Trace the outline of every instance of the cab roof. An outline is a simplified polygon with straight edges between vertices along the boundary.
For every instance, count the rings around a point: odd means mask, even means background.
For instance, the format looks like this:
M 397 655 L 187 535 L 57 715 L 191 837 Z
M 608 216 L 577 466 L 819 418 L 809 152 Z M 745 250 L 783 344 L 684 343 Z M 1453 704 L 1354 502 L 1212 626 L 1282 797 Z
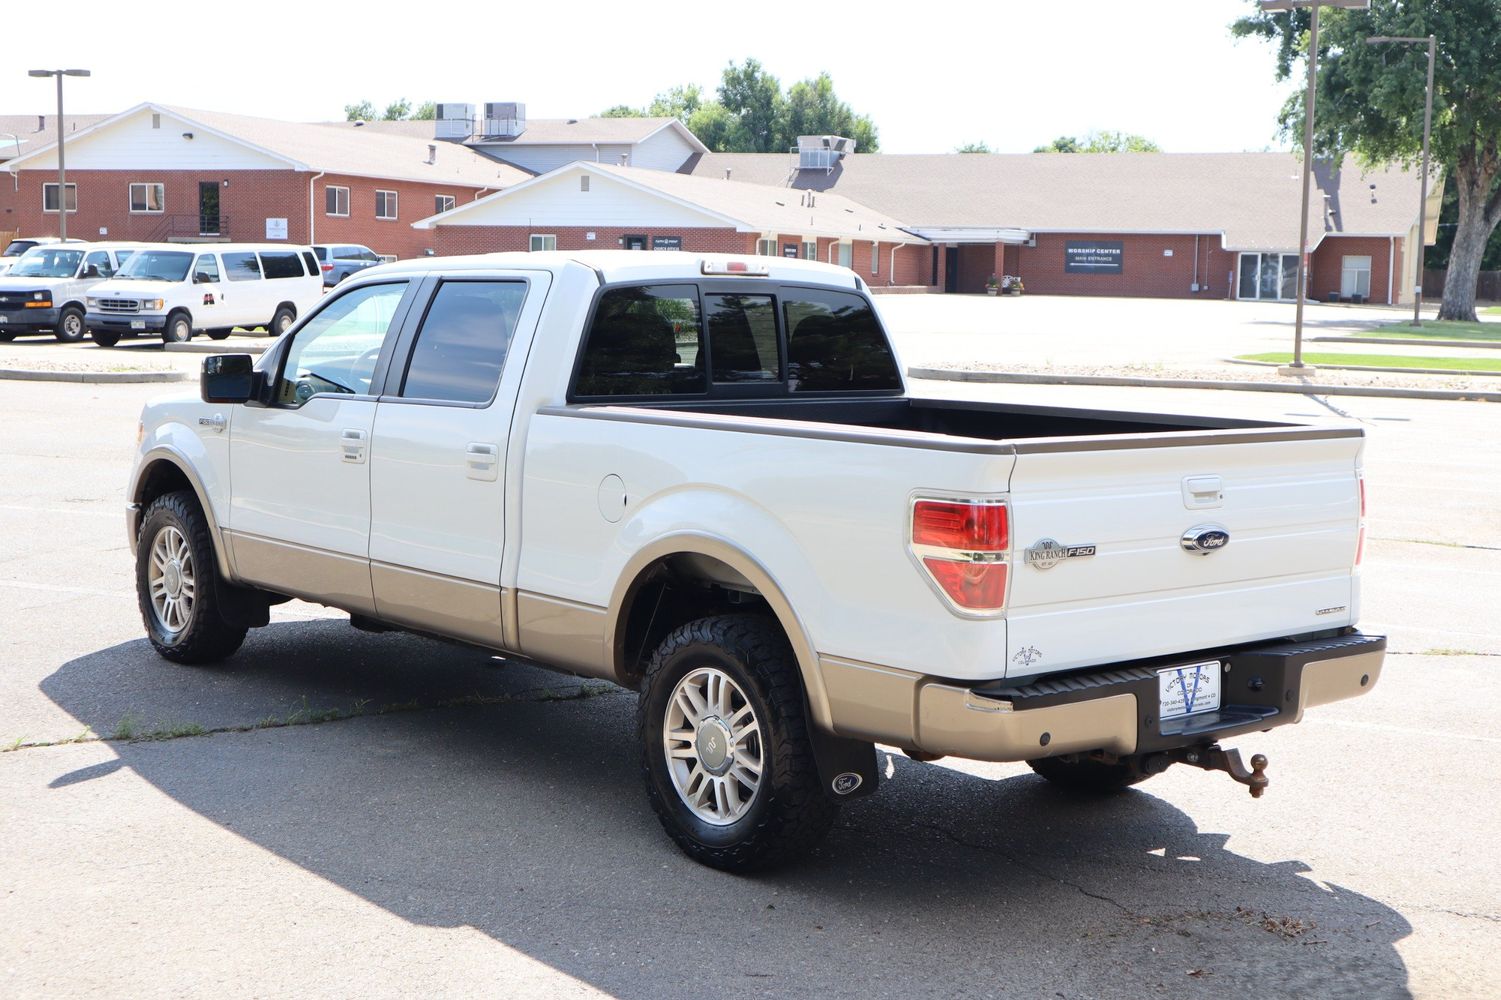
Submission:
M 852 289 L 860 287 L 858 277 L 849 269 L 821 262 L 750 254 L 725 254 L 672 251 L 589 250 L 585 251 L 516 251 L 474 255 L 406 259 L 359 271 L 359 277 L 405 273 L 434 273 L 509 268 L 562 270 L 572 266 L 581 266 L 596 272 L 604 283 L 695 280 L 705 276 L 704 265 L 740 263 L 767 270 L 765 275 L 745 275 L 776 281 L 810 283 Z M 720 280 L 742 280 L 741 274 L 709 274 Z

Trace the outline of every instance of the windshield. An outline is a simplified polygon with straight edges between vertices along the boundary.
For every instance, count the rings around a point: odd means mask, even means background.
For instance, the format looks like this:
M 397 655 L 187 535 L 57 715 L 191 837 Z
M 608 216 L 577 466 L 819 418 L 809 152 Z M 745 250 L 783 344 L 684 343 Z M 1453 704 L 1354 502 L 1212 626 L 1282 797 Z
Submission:
M 0 255 L 0 257 L 18 257 L 25 253 L 25 251 L 37 245 L 29 241 L 18 240 L 10 243 Z
M 84 254 L 82 250 L 65 250 L 49 248 L 35 247 L 22 256 L 18 263 L 8 272 L 13 277 L 36 277 L 59 278 L 72 277 L 76 272 Z
M 117 279 L 156 280 L 174 282 L 181 281 L 186 277 L 193 255 L 188 252 L 143 250 L 133 253 L 116 274 Z

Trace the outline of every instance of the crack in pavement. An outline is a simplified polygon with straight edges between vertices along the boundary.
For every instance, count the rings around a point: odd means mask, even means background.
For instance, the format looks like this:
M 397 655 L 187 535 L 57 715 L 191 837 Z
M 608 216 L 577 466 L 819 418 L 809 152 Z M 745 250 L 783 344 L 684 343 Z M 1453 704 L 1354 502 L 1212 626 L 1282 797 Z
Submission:
M 114 734 L 102 736 L 87 728 L 77 736 L 43 741 L 26 741 L 18 738 L 14 743 L 0 748 L 0 754 L 50 747 L 107 742 L 160 742 L 229 733 L 250 733 L 264 730 L 340 722 L 358 718 L 459 708 L 521 703 L 541 703 L 585 700 L 597 697 L 632 693 L 613 685 L 584 685 L 574 689 L 539 687 L 504 695 L 484 695 L 476 693 L 423 704 L 417 701 L 389 704 L 372 711 L 366 709 L 367 702 L 358 702 L 350 709 L 333 708 L 317 710 L 309 709 L 305 703 L 285 717 L 267 717 L 255 723 L 206 727 L 193 723 L 158 723 L 152 731 L 136 731 L 131 711 L 123 716 Z M 130 732 L 120 732 L 127 725 Z

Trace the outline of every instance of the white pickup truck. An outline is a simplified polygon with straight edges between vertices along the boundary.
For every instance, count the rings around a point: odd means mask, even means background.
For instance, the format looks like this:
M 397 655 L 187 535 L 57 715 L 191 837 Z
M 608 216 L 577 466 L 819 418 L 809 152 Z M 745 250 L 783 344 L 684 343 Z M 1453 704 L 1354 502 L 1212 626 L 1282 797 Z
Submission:
M 1366 693 L 1379 678 L 1386 640 L 1356 632 L 1364 511 L 1360 431 L 1223 419 L 930 400 L 907 396 L 899 363 L 858 275 L 816 262 L 676 253 L 513 253 L 397 262 L 353 275 L 258 360 L 231 354 L 205 359 L 200 398 L 154 401 L 144 412 L 127 513 L 143 619 L 152 644 L 167 659 L 198 664 L 230 656 L 274 604 L 293 596 L 346 610 L 358 628 L 411 630 L 638 689 L 638 748 L 650 801 L 672 838 L 696 860 L 733 871 L 767 866 L 806 850 L 828 830 L 840 801 L 877 787 L 876 742 L 916 757 L 1028 762 L 1042 777 L 1077 790 L 1118 790 L 1179 763 L 1226 770 L 1258 795 L 1266 784 L 1264 757 L 1247 766 L 1216 740 L 1298 722 L 1309 707 Z

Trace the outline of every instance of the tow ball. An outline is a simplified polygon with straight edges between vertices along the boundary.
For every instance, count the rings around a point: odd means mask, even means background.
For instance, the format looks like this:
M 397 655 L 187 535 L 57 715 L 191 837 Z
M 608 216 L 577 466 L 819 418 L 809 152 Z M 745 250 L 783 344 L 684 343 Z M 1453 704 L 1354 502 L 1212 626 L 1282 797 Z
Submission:
M 1262 754 L 1253 754 L 1248 770 L 1238 749 L 1224 750 L 1217 743 L 1206 746 L 1181 748 L 1169 751 L 1162 755 L 1164 769 L 1172 763 L 1182 763 L 1208 770 L 1220 770 L 1226 772 L 1236 782 L 1247 785 L 1252 798 L 1261 798 L 1270 782 L 1265 773 L 1269 760 Z

